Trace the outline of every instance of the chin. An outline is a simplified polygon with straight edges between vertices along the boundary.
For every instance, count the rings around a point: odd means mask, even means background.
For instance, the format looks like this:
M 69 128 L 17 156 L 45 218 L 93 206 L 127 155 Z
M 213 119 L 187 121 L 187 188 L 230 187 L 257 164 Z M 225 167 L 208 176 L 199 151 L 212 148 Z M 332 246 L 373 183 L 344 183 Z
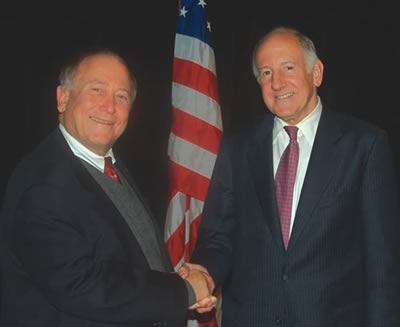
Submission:
M 95 146 L 96 148 L 100 150 L 107 149 L 105 152 L 107 152 L 110 147 L 108 146 L 111 144 L 109 139 L 106 140 L 97 138 L 91 140 L 91 144 Z
M 276 115 L 282 119 L 285 120 L 285 118 L 290 118 L 294 116 L 295 112 L 294 110 L 283 109 L 279 109 L 275 111 L 275 115 Z

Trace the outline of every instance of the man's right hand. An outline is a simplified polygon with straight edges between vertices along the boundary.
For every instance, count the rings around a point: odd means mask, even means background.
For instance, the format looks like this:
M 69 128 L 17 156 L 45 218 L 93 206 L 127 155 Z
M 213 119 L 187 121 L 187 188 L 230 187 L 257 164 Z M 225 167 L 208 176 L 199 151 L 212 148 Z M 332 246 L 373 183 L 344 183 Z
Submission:
M 184 263 L 180 268 L 178 271 L 178 273 L 183 279 L 187 279 L 188 276 L 191 271 L 197 270 L 204 273 L 207 279 L 210 289 L 211 287 L 211 292 L 213 292 L 215 288 L 215 284 L 207 269 L 201 265 L 188 263 Z
M 211 311 L 216 303 L 217 300 L 216 297 L 212 296 L 212 292 L 214 291 L 215 285 L 212 278 L 208 273 L 207 269 L 200 265 L 185 263 L 178 271 L 178 273 L 182 278 L 187 280 L 191 285 L 195 293 L 196 297 L 196 303 L 188 309 L 196 309 L 199 313 L 203 313 Z

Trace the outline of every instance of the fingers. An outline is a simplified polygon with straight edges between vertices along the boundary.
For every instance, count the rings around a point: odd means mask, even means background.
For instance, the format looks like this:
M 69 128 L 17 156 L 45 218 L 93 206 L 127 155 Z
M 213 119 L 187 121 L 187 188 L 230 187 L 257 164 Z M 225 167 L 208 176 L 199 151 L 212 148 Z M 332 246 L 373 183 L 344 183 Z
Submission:
M 195 310 L 200 313 L 210 312 L 214 307 L 217 301 L 216 297 L 212 296 L 209 296 L 199 301 L 190 307 L 188 308 L 191 310 Z
M 179 268 L 178 273 L 182 278 L 187 280 L 191 285 L 195 293 L 197 303 L 188 308 L 191 310 L 195 310 L 200 313 L 204 313 L 212 311 L 217 301 L 216 297 L 212 296 L 212 294 L 215 288 L 215 284 L 212 277 L 209 274 L 207 269 L 201 265 L 189 263 L 185 263 Z
M 188 263 L 185 263 L 179 268 L 178 273 L 182 279 L 187 279 L 191 271 L 196 270 L 197 270 L 203 273 L 207 280 L 209 287 L 211 294 L 215 288 L 215 284 L 212 278 L 209 274 L 207 269 L 201 265 Z
M 204 267 L 200 265 L 196 264 L 194 264 L 186 262 L 187 263 L 184 263 L 182 267 L 185 267 L 187 271 L 195 270 L 199 270 L 200 271 L 208 274 L 208 270 Z
M 196 311 L 200 313 L 204 313 L 212 311 L 216 304 L 217 300 L 217 298 L 213 296 L 211 296 L 206 298 L 205 298 L 197 303 L 198 307 L 197 306 Z
M 189 270 L 185 267 L 184 266 L 180 267 L 178 271 L 178 275 L 183 279 L 186 279 L 187 278 L 189 274 Z

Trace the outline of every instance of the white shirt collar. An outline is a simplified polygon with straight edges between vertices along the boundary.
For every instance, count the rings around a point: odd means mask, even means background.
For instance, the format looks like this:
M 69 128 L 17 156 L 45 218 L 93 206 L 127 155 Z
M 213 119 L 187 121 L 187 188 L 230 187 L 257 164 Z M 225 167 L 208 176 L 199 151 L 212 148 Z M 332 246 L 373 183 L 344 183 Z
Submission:
M 314 144 L 313 143 L 318 125 L 321 116 L 322 110 L 322 104 L 318 96 L 318 102 L 316 106 L 311 113 L 302 120 L 302 121 L 295 125 L 299 128 L 299 136 L 303 134 L 305 138 L 310 144 Z M 275 140 L 278 135 L 283 129 L 283 127 L 289 125 L 281 119 L 275 115 L 274 123 L 273 132 L 273 140 Z
M 88 149 L 81 143 L 70 134 L 60 122 L 59 127 L 61 132 L 71 149 L 75 156 L 80 158 L 93 166 L 99 170 L 103 172 L 104 170 L 104 157 L 111 156 L 113 164 L 115 163 L 115 158 L 112 149 L 110 149 L 105 156 L 101 156 L 95 153 Z

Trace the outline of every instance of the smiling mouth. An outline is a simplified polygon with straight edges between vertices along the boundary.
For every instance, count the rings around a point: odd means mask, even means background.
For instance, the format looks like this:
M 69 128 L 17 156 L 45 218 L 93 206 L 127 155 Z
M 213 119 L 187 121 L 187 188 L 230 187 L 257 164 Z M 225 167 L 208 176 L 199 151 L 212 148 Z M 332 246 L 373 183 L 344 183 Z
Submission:
M 90 119 L 96 122 L 101 123 L 107 125 L 112 125 L 113 123 L 112 121 L 108 121 L 104 120 L 91 116 L 89 116 Z
M 282 95 L 276 96 L 277 99 L 285 99 L 290 97 L 295 94 L 293 93 L 295 92 L 289 92 L 291 93 L 287 93 Z

